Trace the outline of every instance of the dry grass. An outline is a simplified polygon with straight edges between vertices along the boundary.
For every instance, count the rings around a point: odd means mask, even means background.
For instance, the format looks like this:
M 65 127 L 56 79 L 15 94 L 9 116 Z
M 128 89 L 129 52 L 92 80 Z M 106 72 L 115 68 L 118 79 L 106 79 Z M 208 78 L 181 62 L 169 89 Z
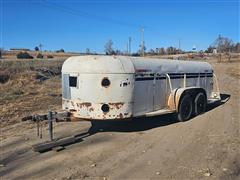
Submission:
M 2 122 L 1 125 L 5 126 L 9 124 L 13 124 L 20 121 L 22 117 L 38 113 L 46 113 L 49 109 L 54 110 L 61 110 L 61 75 L 60 75 L 62 64 L 66 58 L 59 58 L 61 59 L 41 60 L 0 60 L 0 114 L 1 114 L 0 118 Z M 240 78 L 239 69 L 239 54 L 233 54 L 230 62 L 237 62 L 235 67 L 230 66 L 228 70 L 228 74 L 235 77 L 239 79 Z M 38 78 L 39 74 L 39 69 L 43 68 L 51 70 L 55 75 L 44 81 L 40 81 Z M 219 58 L 215 55 L 207 55 L 201 60 L 206 61 L 213 63 L 217 63 Z M 185 54 L 180 58 L 187 59 L 193 55 Z M 227 56 L 222 56 L 223 58 L 221 63 L 227 62 Z M 228 65 L 233 64 L 229 62 Z M 171 55 L 169 58 L 173 58 Z M 161 58 L 165 58 L 167 57 L 159 57 Z
M 51 52 L 41 52 L 41 54 L 45 57 L 49 56 L 49 55 L 54 57 L 54 59 L 65 59 L 71 56 L 82 55 L 79 53 L 65 53 L 59 52 L 61 53 Z M 15 60 L 17 59 L 16 55 L 21 51 L 4 51 L 2 57 L 4 59 L 8 60 L 10 59 Z M 37 54 L 39 54 L 39 51 L 26 51 L 29 55 L 33 56 L 36 59 L 37 58 Z
M 8 76 L 8 80 L 0 84 L 0 110 L 2 125 L 12 124 L 20 121 L 22 117 L 35 113 L 45 112 L 50 109 L 52 110 L 61 109 L 61 78 L 60 74 L 63 61 L 61 60 L 47 60 L 43 61 L 33 60 L 7 61 L 2 60 L 0 64 L 0 78 L 7 75 Z M 44 81 L 40 81 L 37 79 L 38 71 L 41 68 L 49 69 L 55 72 L 55 75 Z
M 236 78 L 239 80 L 240 80 L 240 65 L 235 66 L 237 67 L 232 68 L 228 68 L 227 70 L 227 74 Z
M 164 55 L 150 56 L 148 57 L 154 58 L 171 59 L 188 60 L 206 61 L 216 62 L 221 63 L 229 63 L 240 62 L 240 54 L 238 53 L 226 53 L 218 54 L 200 53 L 188 53 L 184 54 L 168 55 Z

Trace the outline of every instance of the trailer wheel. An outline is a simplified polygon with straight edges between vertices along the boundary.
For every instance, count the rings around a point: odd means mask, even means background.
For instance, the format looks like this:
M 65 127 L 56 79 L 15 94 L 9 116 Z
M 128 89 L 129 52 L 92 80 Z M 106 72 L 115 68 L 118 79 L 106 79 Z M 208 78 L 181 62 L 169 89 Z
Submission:
M 201 92 L 197 94 L 194 100 L 194 104 L 195 108 L 194 106 L 195 111 L 195 115 L 198 115 L 204 113 L 206 111 L 206 107 L 207 103 L 206 96 L 204 93 Z
M 187 120 L 190 119 L 191 115 L 192 115 L 193 107 L 192 99 L 190 95 L 184 95 L 181 100 L 180 102 L 177 116 L 178 120 L 182 122 Z

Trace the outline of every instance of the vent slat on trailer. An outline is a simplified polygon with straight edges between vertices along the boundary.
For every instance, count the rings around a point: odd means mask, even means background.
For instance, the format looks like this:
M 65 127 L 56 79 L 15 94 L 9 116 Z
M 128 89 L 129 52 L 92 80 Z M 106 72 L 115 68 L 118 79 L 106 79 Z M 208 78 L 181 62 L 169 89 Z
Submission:
M 63 74 L 62 77 L 62 81 L 64 85 L 62 88 L 62 92 L 63 98 L 67 99 L 71 99 L 71 94 L 69 86 L 69 74 Z

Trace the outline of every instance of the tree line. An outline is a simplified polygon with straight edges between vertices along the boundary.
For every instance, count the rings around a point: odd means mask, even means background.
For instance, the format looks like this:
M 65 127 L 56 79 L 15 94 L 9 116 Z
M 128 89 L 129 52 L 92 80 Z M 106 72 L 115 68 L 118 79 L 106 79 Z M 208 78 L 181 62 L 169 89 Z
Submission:
M 215 53 L 213 52 L 220 53 L 240 53 L 240 44 L 239 42 L 235 43 L 229 38 L 219 35 L 215 41 L 209 45 L 209 46 L 205 51 L 201 51 L 201 52 L 210 53 Z M 172 55 L 176 54 L 187 53 L 181 49 L 171 46 L 166 48 L 162 47 L 153 49 L 151 49 L 144 54 L 155 55 Z M 118 50 L 114 50 L 113 46 L 113 42 L 111 39 L 107 41 L 104 47 L 105 53 L 107 55 L 126 55 L 140 56 L 141 54 L 141 49 L 140 49 L 136 52 L 131 54 L 127 54 L 129 53 Z M 146 47 L 144 47 L 145 52 L 146 50 Z
M 234 43 L 230 38 L 219 35 L 214 42 L 210 44 L 208 48 L 203 52 L 208 53 L 240 53 L 240 42 Z M 147 49 L 148 48 L 144 47 L 145 54 L 152 55 L 172 55 L 176 54 L 187 53 L 186 52 L 178 48 L 171 46 L 166 48 L 162 47 L 153 49 L 146 51 Z M 130 53 L 126 51 L 122 51 L 118 49 L 114 49 L 113 46 L 113 42 L 110 38 L 110 40 L 108 40 L 104 46 L 104 50 L 106 55 L 125 55 L 140 56 L 142 50 L 140 45 L 140 49 L 137 52 L 129 54 Z M 41 49 L 42 45 L 40 44 L 40 45 L 35 47 L 34 50 L 37 51 L 41 51 Z M 88 47 L 86 50 L 86 54 L 98 54 L 96 53 L 92 53 Z M 1 58 L 4 51 L 4 49 L 0 47 L 0 58 Z M 58 53 L 65 53 L 64 49 L 62 49 L 55 51 Z
M 239 53 L 240 51 L 240 43 L 235 43 L 230 39 L 226 37 L 224 37 L 220 35 L 219 35 L 217 39 L 211 44 L 205 52 L 210 53 L 211 53 L 215 50 L 219 53 L 231 53 L 229 52 Z

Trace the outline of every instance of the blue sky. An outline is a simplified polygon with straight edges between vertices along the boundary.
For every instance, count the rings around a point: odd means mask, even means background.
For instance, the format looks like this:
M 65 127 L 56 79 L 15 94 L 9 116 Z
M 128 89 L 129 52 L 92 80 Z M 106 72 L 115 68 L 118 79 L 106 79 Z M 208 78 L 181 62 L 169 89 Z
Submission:
M 230 38 L 235 42 L 239 42 L 240 35 L 239 28 L 239 0 L 178 0 L 114 0 L 106 0 L 102 1 L 92 0 L 54 0 L 0 0 L 1 39 L 0 46 L 6 49 L 14 47 L 23 47 L 32 49 L 41 42 L 43 45 L 43 49 L 52 50 L 56 50 L 62 48 L 69 51 L 85 52 L 87 47 L 92 51 L 102 53 L 104 50 L 104 44 L 110 39 L 112 39 L 114 49 L 125 50 L 128 37 L 132 37 L 132 52 L 138 50 L 141 39 L 140 27 L 143 26 L 145 30 L 145 42 L 147 50 L 152 48 L 173 46 L 178 47 L 178 41 L 181 40 L 181 48 L 185 50 L 191 50 L 194 45 L 198 50 L 205 49 L 216 39 L 219 34 Z

